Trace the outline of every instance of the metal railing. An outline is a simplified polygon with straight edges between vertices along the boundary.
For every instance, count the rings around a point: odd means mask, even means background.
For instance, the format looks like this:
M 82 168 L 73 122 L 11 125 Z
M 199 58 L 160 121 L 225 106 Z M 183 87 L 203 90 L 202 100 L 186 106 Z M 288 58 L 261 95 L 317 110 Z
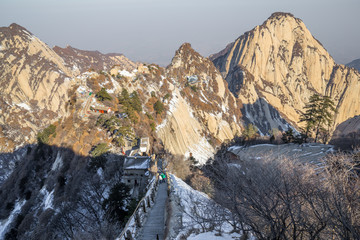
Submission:
M 141 227 L 139 227 L 137 221 L 141 221 L 141 219 L 135 219 L 140 217 L 140 211 L 148 206 L 147 208 L 148 208 L 152 207 L 150 205 L 151 197 L 154 203 L 154 196 L 156 189 L 158 185 L 158 181 L 157 174 L 151 179 L 150 183 L 145 188 L 149 190 L 147 190 L 145 195 L 139 202 L 135 210 L 127 222 L 127 223 L 124 228 L 120 235 L 115 239 L 117 240 L 121 240 L 132 239 L 136 234 L 136 230 Z M 128 231 L 130 227 L 132 227 L 132 231 L 128 232 Z M 135 224 L 135 226 L 130 226 L 131 223 Z M 127 236 L 130 235 L 131 233 L 131 236 Z M 147 199 L 147 204 L 146 202 Z

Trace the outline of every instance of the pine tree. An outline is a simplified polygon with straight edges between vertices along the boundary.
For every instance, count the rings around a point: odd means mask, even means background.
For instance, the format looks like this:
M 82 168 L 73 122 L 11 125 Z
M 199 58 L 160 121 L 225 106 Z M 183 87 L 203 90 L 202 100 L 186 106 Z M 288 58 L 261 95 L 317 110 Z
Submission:
M 130 97 L 131 99 L 131 100 L 130 104 L 133 109 L 138 112 L 141 112 L 142 110 L 142 106 L 141 101 L 139 97 L 137 92 L 135 91 L 133 91 Z
M 112 100 L 112 98 L 107 92 L 105 88 L 102 88 L 96 95 L 97 98 L 101 101 L 108 100 Z
M 258 129 L 252 124 L 248 124 L 244 129 L 242 132 L 242 135 L 245 140 L 249 140 L 255 138 L 258 133 Z
M 157 114 L 161 114 L 163 112 L 164 108 L 164 107 L 163 103 L 159 100 L 156 102 L 155 102 L 154 106 L 153 106 L 156 113 Z
M 306 110 L 300 118 L 300 122 L 306 122 L 304 133 L 307 138 L 313 132 L 315 132 L 315 141 L 316 143 L 320 134 L 327 136 L 329 135 L 329 130 L 331 125 L 333 121 L 333 115 L 336 110 L 333 102 L 329 96 L 322 96 L 318 94 L 315 94 L 309 98 L 309 103 L 304 107 Z

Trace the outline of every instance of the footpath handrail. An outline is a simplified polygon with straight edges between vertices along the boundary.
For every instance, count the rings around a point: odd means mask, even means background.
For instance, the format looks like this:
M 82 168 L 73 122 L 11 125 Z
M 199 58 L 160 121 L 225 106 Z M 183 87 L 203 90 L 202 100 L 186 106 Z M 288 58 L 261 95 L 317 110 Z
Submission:
M 173 188 L 173 186 L 172 182 L 170 178 L 170 174 L 167 172 L 166 171 L 167 188 L 167 195 L 168 197 L 166 206 L 165 217 L 165 226 L 164 239 L 169 239 L 171 224 L 171 218 L 173 210 L 172 207 L 171 200 L 169 199 L 170 197 L 171 192 Z
M 156 175 L 155 175 L 146 187 L 148 189 L 145 195 L 139 202 L 136 208 L 131 216 L 127 222 L 123 230 L 120 234 L 118 238 L 116 238 L 116 240 L 120 240 L 124 239 L 125 234 L 128 229 L 131 222 L 134 218 L 142 204 L 145 204 L 145 199 L 151 194 L 149 194 L 154 188 L 154 186 L 156 186 L 158 182 Z M 132 236 L 134 236 L 134 228 L 132 232 L 131 231 Z

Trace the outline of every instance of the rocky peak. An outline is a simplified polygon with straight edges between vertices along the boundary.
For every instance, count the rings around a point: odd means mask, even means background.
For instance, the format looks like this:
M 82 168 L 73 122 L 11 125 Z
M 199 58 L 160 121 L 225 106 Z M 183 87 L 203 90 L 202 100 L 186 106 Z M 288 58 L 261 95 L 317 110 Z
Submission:
M 317 93 L 325 94 L 326 88 L 334 65 L 334 61 L 330 55 L 312 35 L 301 20 L 288 13 L 274 13 L 260 26 L 258 26 L 238 38 L 219 54 L 212 55 L 212 59 L 214 63 L 223 74 L 230 85 L 230 89 L 236 89 L 242 102 L 246 104 L 253 104 L 262 98 L 276 109 L 292 123 L 297 123 L 299 118 L 299 114 L 312 94 Z M 242 77 L 245 69 L 251 76 L 246 83 Z M 237 87 L 231 87 L 234 83 Z M 240 90 L 238 86 L 243 86 Z
M 176 52 L 171 64 L 165 69 L 166 77 L 171 84 L 172 98 L 169 104 L 171 106 L 165 122 L 167 124 L 161 124 L 157 129 L 157 134 L 169 151 L 175 154 L 183 154 L 188 157 L 190 153 L 203 164 L 214 150 L 215 145 L 228 139 L 232 139 L 236 132 L 240 132 L 240 113 L 238 105 L 233 95 L 229 92 L 226 82 L 209 59 L 203 57 L 191 47 L 190 43 L 183 43 Z
M 15 23 L 13 23 L 8 27 L 4 27 L 0 28 L 1 30 L 1 32 L 6 32 L 6 31 L 12 34 L 13 35 L 17 35 L 24 34 L 24 33 L 28 35 L 32 35 L 33 34 L 28 31 L 28 30 L 21 26 Z
M 169 67 L 173 68 L 186 67 L 185 65 L 187 65 L 191 64 L 195 61 L 197 62 L 201 62 L 203 59 L 203 57 L 192 48 L 190 43 L 185 43 L 180 46 L 180 47 L 176 52 Z
M 266 23 L 267 21 L 271 21 L 275 20 L 278 21 L 285 18 L 290 18 L 298 20 L 300 19 L 296 18 L 295 18 L 293 14 L 284 12 L 275 12 L 273 13 L 272 13 L 270 17 L 263 23 Z
M 0 97 L 0 126 L 2 129 L 0 136 L 0 141 L 6 136 L 8 139 L 5 147 L 11 149 L 9 142 L 22 143 L 25 141 L 30 142 L 34 140 L 36 131 L 40 128 L 52 121 L 58 116 L 65 113 L 64 103 L 67 101 L 67 90 L 71 82 L 66 80 L 73 76 L 73 72 L 66 67 L 63 60 L 54 51 L 24 28 L 16 24 L 13 24 L 8 27 L 0 28 L 0 60 L 1 64 L 0 73 L 0 90 L 2 93 Z
M 225 77 L 231 89 L 246 106 L 251 106 L 258 103 L 262 99 L 276 110 L 293 125 L 298 127 L 299 117 L 311 95 L 316 93 L 323 95 L 330 94 L 338 105 L 338 110 L 344 113 L 336 115 L 335 124 L 354 116 L 359 110 L 352 109 L 345 111 L 347 105 L 344 101 L 344 97 L 354 95 L 349 91 L 359 91 L 357 84 L 358 75 L 353 71 L 337 67 L 333 59 L 319 41 L 315 39 L 302 21 L 289 13 L 273 13 L 264 23 L 241 36 L 217 54 L 211 56 L 212 61 Z M 355 108 L 359 109 L 360 104 L 356 101 Z M 244 75 L 252 77 L 244 79 Z M 353 85 L 350 89 L 348 85 Z
M 199 53 L 194 50 L 189 43 L 183 43 L 180 47 L 176 52 L 174 57 L 171 63 L 167 68 L 167 73 L 173 77 L 176 77 L 178 82 L 183 83 L 188 82 L 188 78 L 192 76 L 196 76 L 199 80 L 199 82 L 212 85 L 211 90 L 222 98 L 227 90 L 227 85 L 226 83 L 212 62 L 212 61 L 207 58 L 202 57 Z

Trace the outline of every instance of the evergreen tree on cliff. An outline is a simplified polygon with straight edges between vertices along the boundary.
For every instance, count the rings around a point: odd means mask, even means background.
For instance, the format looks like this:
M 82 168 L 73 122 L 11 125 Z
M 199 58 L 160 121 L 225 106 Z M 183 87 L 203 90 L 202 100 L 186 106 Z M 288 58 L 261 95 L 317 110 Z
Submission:
M 334 114 L 336 110 L 333 102 L 329 96 L 322 96 L 318 94 L 314 94 L 314 95 L 310 97 L 309 102 L 305 107 L 306 111 L 302 115 L 299 122 L 306 122 L 306 125 L 304 129 L 305 135 L 308 137 L 312 135 L 315 131 L 315 141 L 316 143 L 321 133 L 324 136 L 323 141 L 326 142 L 329 134 L 329 129 L 333 121 Z

